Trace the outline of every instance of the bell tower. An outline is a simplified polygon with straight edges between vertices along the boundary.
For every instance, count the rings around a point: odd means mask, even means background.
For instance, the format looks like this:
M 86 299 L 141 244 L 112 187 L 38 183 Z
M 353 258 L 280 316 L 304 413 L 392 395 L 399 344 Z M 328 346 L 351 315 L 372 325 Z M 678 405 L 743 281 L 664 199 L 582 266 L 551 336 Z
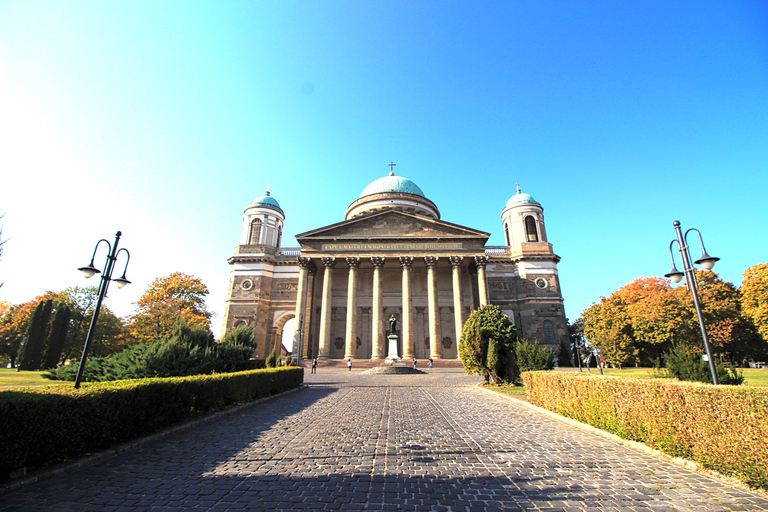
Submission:
M 522 192 L 518 184 L 516 194 L 510 198 L 501 214 L 505 236 L 510 258 L 515 267 L 517 296 L 518 333 L 523 337 L 531 340 L 538 339 L 545 345 L 557 350 L 563 340 L 567 340 L 567 325 L 558 275 L 557 264 L 561 259 L 553 251 L 552 245 L 548 242 L 543 213 L 543 207 L 530 195 Z
M 285 216 L 277 201 L 270 196 L 268 184 L 266 194 L 257 198 L 245 209 L 240 244 L 249 246 L 260 245 L 275 248 L 280 246 L 283 224 Z

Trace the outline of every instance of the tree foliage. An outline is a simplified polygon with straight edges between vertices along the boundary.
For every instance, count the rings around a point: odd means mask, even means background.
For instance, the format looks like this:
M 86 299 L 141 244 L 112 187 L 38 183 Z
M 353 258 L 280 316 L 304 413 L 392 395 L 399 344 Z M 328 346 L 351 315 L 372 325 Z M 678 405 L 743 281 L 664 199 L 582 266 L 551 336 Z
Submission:
M 494 384 L 513 383 L 519 378 L 519 373 L 515 359 L 515 347 L 516 335 L 514 327 L 508 317 L 496 305 L 487 305 L 473 311 L 465 323 L 463 328 L 459 345 L 459 353 L 465 369 L 470 374 L 488 374 Z
M 200 327 L 210 331 L 210 320 L 213 314 L 206 309 L 205 298 L 209 291 L 199 278 L 176 271 L 169 276 L 155 279 L 148 289 L 137 302 L 137 311 L 132 317 L 130 329 L 133 336 L 142 343 L 151 343 L 164 338 L 170 338 L 177 320 L 182 319 L 191 327 Z
M 630 363 L 639 363 L 647 365 L 658 365 L 663 355 L 669 353 L 673 345 L 684 344 L 704 353 L 703 343 L 692 297 L 686 286 L 672 287 L 668 280 L 655 277 L 636 279 L 588 308 L 582 314 L 584 336 L 600 351 L 601 358 L 608 363 L 619 365 Z M 742 359 L 765 350 L 766 345 L 760 343 L 753 325 L 742 312 L 739 292 L 732 283 L 724 281 L 714 272 L 695 270 L 702 312 L 713 351 L 721 357 Z
M 768 263 L 762 263 L 751 267 L 745 270 L 740 291 L 741 292 L 742 306 L 745 315 L 752 321 L 759 333 L 766 342 L 768 342 Z
M 94 286 L 86 287 L 68 287 L 57 295 L 59 301 L 71 309 L 71 324 L 65 345 L 62 351 L 62 359 L 75 359 L 81 356 L 85 341 L 98 298 L 98 287 Z M 103 302 L 100 312 L 90 351 L 92 356 L 106 356 L 118 352 L 137 343 L 131 335 L 124 321 L 118 317 Z
M 50 299 L 55 299 L 56 294 L 52 292 L 47 292 L 26 303 L 13 305 L 8 305 L 4 306 L 4 312 L 0 318 L 0 354 L 9 358 L 13 367 L 18 365 L 19 352 L 22 346 L 30 319 L 38 304 Z

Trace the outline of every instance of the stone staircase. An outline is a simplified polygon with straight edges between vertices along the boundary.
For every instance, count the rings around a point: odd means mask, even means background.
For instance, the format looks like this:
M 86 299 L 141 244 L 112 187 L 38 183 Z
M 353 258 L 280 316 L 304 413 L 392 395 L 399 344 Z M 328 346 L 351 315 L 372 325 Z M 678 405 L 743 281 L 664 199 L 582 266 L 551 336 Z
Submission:
M 382 359 L 353 359 L 353 369 L 372 368 L 380 366 L 386 360 Z M 435 369 L 444 368 L 464 368 L 460 359 L 435 359 L 433 365 Z M 318 368 L 347 368 L 347 359 L 330 359 L 322 360 L 318 359 Z M 426 369 L 428 366 L 428 359 L 418 359 L 418 365 L 419 369 Z M 305 368 L 310 368 L 312 360 L 301 360 L 301 365 Z M 407 367 L 412 368 L 412 359 L 403 359 L 402 361 Z

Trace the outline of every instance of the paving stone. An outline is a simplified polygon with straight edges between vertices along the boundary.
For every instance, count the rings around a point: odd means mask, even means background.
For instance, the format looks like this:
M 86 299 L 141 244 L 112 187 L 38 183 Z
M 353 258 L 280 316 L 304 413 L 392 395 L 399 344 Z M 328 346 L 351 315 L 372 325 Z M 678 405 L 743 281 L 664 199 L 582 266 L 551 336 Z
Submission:
M 438 369 L 424 375 L 378 375 L 323 369 L 317 374 L 304 374 L 309 388 L 248 407 L 208 423 L 141 446 L 133 451 L 2 496 L 0 511 L 77 510 L 132 510 L 150 512 L 241 510 L 356 510 L 481 511 L 504 510 L 537 511 L 707 511 L 768 510 L 768 500 L 755 493 L 747 492 L 535 412 L 503 398 L 490 395 L 472 387 L 481 379 L 454 369 Z

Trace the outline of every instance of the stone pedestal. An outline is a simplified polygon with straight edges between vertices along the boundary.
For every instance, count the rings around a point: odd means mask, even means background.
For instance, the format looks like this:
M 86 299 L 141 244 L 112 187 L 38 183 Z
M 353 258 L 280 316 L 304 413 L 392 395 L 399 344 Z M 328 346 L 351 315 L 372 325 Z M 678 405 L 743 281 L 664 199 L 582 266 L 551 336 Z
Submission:
M 401 361 L 398 354 L 398 338 L 397 334 L 391 334 L 387 336 L 388 342 L 388 354 L 385 360 L 385 362 L 390 364 L 397 363 Z

